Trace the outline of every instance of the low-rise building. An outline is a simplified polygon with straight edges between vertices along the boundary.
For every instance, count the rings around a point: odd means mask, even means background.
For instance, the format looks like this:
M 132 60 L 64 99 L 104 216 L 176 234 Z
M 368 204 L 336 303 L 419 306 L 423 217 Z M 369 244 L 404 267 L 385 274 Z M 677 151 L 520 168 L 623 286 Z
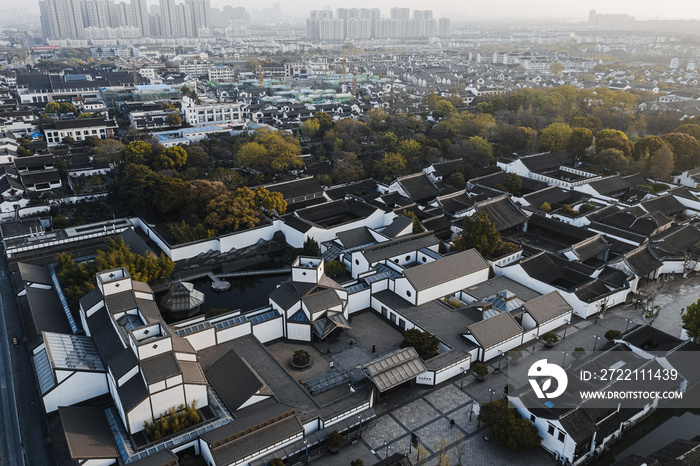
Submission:
M 243 120 L 242 105 L 239 103 L 221 102 L 211 101 L 199 103 L 193 99 L 183 95 L 181 104 L 181 108 L 185 123 L 193 126 L 217 124 L 226 124 L 230 125 L 235 129 L 242 129 L 245 124 Z

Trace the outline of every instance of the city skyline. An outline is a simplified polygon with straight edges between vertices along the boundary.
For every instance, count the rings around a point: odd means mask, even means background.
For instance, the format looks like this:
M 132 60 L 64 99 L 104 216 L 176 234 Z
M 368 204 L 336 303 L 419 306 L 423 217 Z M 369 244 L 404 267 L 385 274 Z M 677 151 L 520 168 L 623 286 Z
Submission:
M 588 12 L 592 9 L 604 14 L 628 14 L 639 19 L 700 19 L 700 4 L 695 4 L 673 0 L 666 2 L 662 5 L 656 2 L 634 2 L 630 0 L 621 0 L 613 3 L 597 0 L 572 6 L 551 0 L 540 0 L 526 4 L 513 0 L 506 0 L 496 9 L 489 5 L 478 5 L 460 6 L 446 0 L 437 0 L 426 6 L 424 2 L 414 0 L 396 1 L 380 1 L 358 0 L 351 6 L 358 8 L 380 8 L 384 17 L 392 7 L 406 7 L 412 9 L 432 9 L 436 16 L 458 14 L 470 20 L 489 19 L 562 19 L 574 21 L 585 21 L 588 16 Z M 252 7 L 241 2 L 214 0 L 211 7 L 220 8 L 227 5 L 235 7 L 242 6 L 249 10 L 269 8 L 275 3 L 280 3 L 285 14 L 298 17 L 306 17 L 311 10 L 330 7 L 332 11 L 345 5 L 324 0 L 307 0 L 303 2 L 296 2 L 292 5 L 274 1 L 259 3 Z M 39 13 L 39 1 L 33 1 L 18 7 L 17 3 L 11 0 L 0 0 L 0 10 L 10 10 L 25 9 L 31 13 Z M 158 0 L 148 0 L 148 6 L 159 4 Z

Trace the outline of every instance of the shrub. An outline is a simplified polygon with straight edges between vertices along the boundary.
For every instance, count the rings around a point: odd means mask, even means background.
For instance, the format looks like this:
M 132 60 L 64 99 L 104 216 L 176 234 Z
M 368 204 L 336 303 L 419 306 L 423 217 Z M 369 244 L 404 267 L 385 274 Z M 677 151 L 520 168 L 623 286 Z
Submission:
M 332 260 L 325 264 L 325 273 L 332 277 L 336 277 L 342 274 L 346 271 L 346 267 L 344 263 L 338 260 Z
M 669 185 L 662 183 L 653 183 L 651 187 L 653 188 L 653 192 L 657 193 L 660 192 L 665 191 L 669 189 Z
M 621 334 L 621 331 L 614 329 L 609 329 L 604 335 L 605 338 L 610 342 L 611 342 L 617 338 L 619 338 Z
M 550 212 L 552 208 L 551 209 L 551 205 L 547 202 L 545 201 L 539 208 L 539 210 L 546 213 L 546 212 Z
M 551 346 L 552 345 L 559 341 L 559 339 L 557 335 L 552 332 L 548 332 L 544 334 L 541 337 L 544 343 Z
M 333 431 L 326 440 L 326 446 L 332 451 L 337 451 L 342 444 L 343 438 L 341 434 L 336 431 Z
M 507 187 L 503 184 L 499 184 L 501 183 L 494 185 L 494 189 L 505 192 L 509 192 Z
M 330 186 L 333 184 L 333 180 L 331 176 L 327 174 L 316 175 L 316 181 L 320 184 L 324 186 Z
M 293 363 L 297 366 L 303 366 L 307 365 L 310 361 L 311 357 L 309 353 L 305 350 L 297 350 L 293 353 L 293 357 L 292 359 Z
M 150 441 L 155 441 L 159 439 L 183 430 L 200 422 L 201 418 L 196 408 L 196 400 L 189 404 L 185 405 L 181 404 L 177 408 L 173 407 L 168 410 L 157 419 L 152 422 L 144 421 L 144 428 Z
M 581 214 L 595 210 L 595 205 L 588 203 L 586 203 L 579 207 L 578 212 Z
M 564 204 L 561 208 L 560 211 L 563 215 L 565 215 L 573 217 L 578 216 L 579 212 L 570 207 L 568 204 Z
M 584 356 L 585 356 L 585 349 L 582 347 L 576 347 L 573 352 L 572 354 L 575 359 L 578 360 Z
M 488 366 L 480 362 L 477 362 L 474 367 L 474 373 L 477 378 L 484 378 L 489 372 Z
M 284 466 L 284 462 L 280 459 L 279 458 L 275 458 L 270 462 L 270 466 Z
M 523 356 L 522 350 L 519 348 L 515 348 L 507 352 L 508 357 L 514 362 L 518 362 Z

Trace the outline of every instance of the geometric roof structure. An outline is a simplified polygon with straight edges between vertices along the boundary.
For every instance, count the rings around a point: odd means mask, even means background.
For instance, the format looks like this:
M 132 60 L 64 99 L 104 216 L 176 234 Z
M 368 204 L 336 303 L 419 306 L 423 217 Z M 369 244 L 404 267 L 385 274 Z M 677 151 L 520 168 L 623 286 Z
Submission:
M 171 312 L 188 311 L 198 308 L 202 304 L 204 303 L 204 294 L 201 292 L 195 289 L 193 283 L 178 281 L 171 284 L 168 292 L 161 300 L 161 306 Z

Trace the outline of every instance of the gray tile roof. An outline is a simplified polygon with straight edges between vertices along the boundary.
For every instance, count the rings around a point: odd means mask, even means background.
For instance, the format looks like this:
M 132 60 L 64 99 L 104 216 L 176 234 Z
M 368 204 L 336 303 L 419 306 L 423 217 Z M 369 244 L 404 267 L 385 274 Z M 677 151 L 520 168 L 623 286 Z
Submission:
M 410 225 L 414 222 L 410 218 L 400 215 L 394 219 L 390 225 L 389 225 L 381 231 L 382 234 L 390 238 L 395 238 L 398 234 L 404 230 Z
M 148 397 L 148 390 L 140 374 L 138 373 L 129 380 L 117 388 L 117 392 L 122 405 L 125 411 L 127 412 L 136 407 L 140 403 Z
M 524 301 L 528 301 L 541 296 L 541 293 L 531 289 L 505 276 L 502 275 L 470 287 L 463 291 L 478 300 L 481 300 L 495 295 L 499 292 L 506 290 L 512 292 L 520 299 Z
M 105 297 L 105 302 L 111 314 L 115 314 L 138 308 L 138 306 L 134 294 L 130 289 L 122 292 L 116 293 Z
M 341 244 L 347 249 L 377 242 L 374 237 L 369 231 L 367 227 L 361 227 L 339 232 L 336 235 Z
M 529 301 L 524 304 L 525 309 L 539 325 L 541 325 L 551 320 L 571 312 L 572 308 L 561 296 L 557 291 L 552 292 Z
M 428 289 L 457 278 L 481 271 L 489 268 L 488 264 L 475 249 L 472 249 L 454 254 L 435 261 L 410 268 L 404 271 L 404 275 L 413 286 L 419 291 Z
M 46 267 L 22 262 L 18 262 L 17 266 L 21 279 L 26 282 L 35 283 L 53 286 L 53 283 L 50 275 Z
M 331 307 L 340 305 L 342 302 L 337 294 L 334 290 L 323 290 L 318 292 L 312 293 L 302 298 L 304 304 L 311 314 L 325 310 Z
M 392 241 L 385 242 L 363 249 L 363 254 L 366 260 L 370 263 L 375 263 L 385 259 L 432 246 L 439 244 L 439 240 L 434 235 L 427 233 L 416 235 L 407 235 Z
M 496 225 L 496 229 L 501 232 L 522 224 L 526 222 L 528 218 L 518 206 L 506 195 L 479 202 L 475 205 L 477 210 L 486 213 L 490 221 Z
M 263 383 L 253 369 L 247 364 L 232 350 L 231 350 L 206 370 L 206 376 L 226 405 L 230 411 L 234 412 L 244 403 L 254 395 L 263 387 Z
M 58 407 L 59 414 L 72 460 L 102 459 L 117 458 L 119 455 L 110 429 L 102 409 L 91 407 L 73 407 Z
M 473 324 L 468 327 L 468 332 L 472 334 L 482 348 L 487 349 L 497 345 L 509 339 L 522 334 L 523 329 L 508 312 L 502 312 L 494 316 Z
M 181 374 L 181 370 L 175 357 L 172 352 L 165 352 L 165 353 L 145 359 L 140 362 L 144 377 L 147 383 L 150 384 Z

